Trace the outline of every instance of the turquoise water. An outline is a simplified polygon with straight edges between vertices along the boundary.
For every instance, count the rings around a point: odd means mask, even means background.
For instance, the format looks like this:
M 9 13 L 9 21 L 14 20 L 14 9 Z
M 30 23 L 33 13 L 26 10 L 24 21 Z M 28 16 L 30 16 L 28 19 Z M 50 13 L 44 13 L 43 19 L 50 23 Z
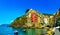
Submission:
M 29 29 L 17 28 L 13 28 L 6 25 L 2 25 L 1 27 L 0 25 L 0 35 L 14 35 L 14 30 L 17 30 L 18 31 L 18 35 L 34 35 L 35 33 L 35 29 Z M 25 30 L 27 31 L 24 31 Z
M 35 32 L 35 29 L 27 29 L 27 30 L 22 28 L 17 28 L 16 29 L 8 26 L 8 25 L 0 25 L 0 35 L 14 35 L 14 30 L 17 30 L 18 31 L 18 35 L 34 35 L 34 34 L 37 34 L 37 32 Z M 57 30 L 55 30 L 55 35 L 57 35 L 57 34 L 60 35 L 60 33 L 57 28 Z M 24 30 L 26 30 L 25 32 Z M 27 31 L 28 30 L 28 32 Z M 40 33 L 41 33 L 41 32 Z
M 1 26 L 0 27 L 0 35 L 15 35 L 13 33 L 13 29 L 11 27 L 3 26 L 5 25 Z
M 26 35 L 26 31 L 25 33 L 22 28 L 19 28 L 15 29 L 11 27 L 10 27 L 7 25 L 0 25 L 0 35 L 14 35 L 14 30 L 17 30 L 19 33 L 19 35 Z
M 18 28 L 14 28 L 10 27 L 7 25 L 1 25 L 0 28 L 0 35 L 14 35 L 14 30 L 17 30 L 18 31 L 18 35 L 32 35 L 37 34 L 35 31 L 35 29 L 30 29 Z M 27 31 L 24 31 L 25 30 Z

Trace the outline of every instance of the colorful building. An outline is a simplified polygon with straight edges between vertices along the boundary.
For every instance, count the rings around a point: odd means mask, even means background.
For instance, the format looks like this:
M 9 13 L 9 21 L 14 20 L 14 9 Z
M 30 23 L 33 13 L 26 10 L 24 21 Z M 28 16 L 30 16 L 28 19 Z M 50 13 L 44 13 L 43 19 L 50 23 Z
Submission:
M 24 16 L 17 20 L 15 20 L 16 22 L 15 23 L 13 22 L 12 25 L 10 26 L 15 27 L 15 26 L 18 27 L 19 26 L 20 28 L 25 28 L 27 32 L 27 35 L 42 35 L 45 34 L 48 35 L 48 34 L 53 35 L 50 33 L 49 32 L 53 32 L 52 30 L 53 30 L 54 24 L 57 17 L 60 16 L 60 11 L 53 15 L 50 14 L 43 14 L 38 12 L 39 11 L 33 10 L 33 9 L 29 9 L 26 12 Z M 48 29 L 52 29 L 52 30 L 48 30 Z M 46 34 L 48 32 L 48 34 Z M 16 25 L 13 24 L 16 24 Z M 20 20 L 20 19 L 22 19 Z M 19 22 L 19 21 L 21 21 Z M 19 21 L 18 21 L 19 20 Z M 20 26 L 19 25 L 20 25 Z

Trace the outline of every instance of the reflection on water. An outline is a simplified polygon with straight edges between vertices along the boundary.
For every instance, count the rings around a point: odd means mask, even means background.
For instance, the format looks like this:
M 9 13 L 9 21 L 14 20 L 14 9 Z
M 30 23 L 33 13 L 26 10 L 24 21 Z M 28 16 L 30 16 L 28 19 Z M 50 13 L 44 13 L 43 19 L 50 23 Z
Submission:
M 14 30 L 17 30 L 19 33 L 19 35 L 26 35 L 26 31 L 25 33 L 22 28 L 17 28 L 17 29 L 10 27 L 9 27 L 6 25 L 0 25 L 0 35 L 14 35 Z
M 14 35 L 14 30 L 17 30 L 18 31 L 18 35 L 35 35 L 43 33 L 47 33 L 45 32 L 41 29 L 29 29 L 17 28 L 12 28 L 5 25 L 1 26 L 0 27 L 0 35 Z M 59 29 L 55 30 L 55 35 L 59 34 L 58 35 L 60 34 L 60 32 L 57 30 Z M 35 32 L 35 30 L 36 30 L 36 31 Z M 40 31 L 41 31 L 41 32 L 40 33 Z M 39 33 L 38 34 L 38 32 L 39 32 Z
M 18 31 L 18 35 L 34 35 L 35 33 L 35 29 L 29 29 L 17 28 L 13 28 L 3 25 L 4 26 L 0 26 L 0 35 L 14 35 L 14 30 L 17 30 Z
M 25 30 L 22 28 L 16 28 L 13 30 L 17 30 L 18 31 L 18 35 L 26 35 L 26 32 L 22 30 Z
M 40 35 L 44 33 L 45 33 L 43 29 L 39 29 L 31 28 L 24 29 L 26 28 L 16 28 L 15 31 L 16 29 L 19 33 L 19 35 Z

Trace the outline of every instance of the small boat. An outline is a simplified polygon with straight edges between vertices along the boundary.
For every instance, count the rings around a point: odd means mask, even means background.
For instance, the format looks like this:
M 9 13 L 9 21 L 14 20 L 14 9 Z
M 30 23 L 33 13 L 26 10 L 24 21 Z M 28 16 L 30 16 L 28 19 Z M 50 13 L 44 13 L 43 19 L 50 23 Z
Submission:
M 16 29 L 14 32 L 14 35 L 18 35 L 18 31 Z

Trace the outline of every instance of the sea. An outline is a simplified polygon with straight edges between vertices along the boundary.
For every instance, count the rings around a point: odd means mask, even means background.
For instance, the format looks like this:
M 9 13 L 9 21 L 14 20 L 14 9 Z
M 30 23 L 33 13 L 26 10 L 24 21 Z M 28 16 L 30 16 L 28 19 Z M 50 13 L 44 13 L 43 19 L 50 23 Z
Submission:
M 13 28 L 8 26 L 8 24 L 0 24 L 0 35 L 14 35 L 13 32 Z
M 25 32 L 24 33 L 22 28 L 13 29 L 15 28 L 9 27 L 9 24 L 3 24 L 1 25 L 0 23 L 0 35 L 15 35 L 14 32 L 14 30 L 18 30 L 18 35 L 26 35 Z
M 19 28 L 15 29 L 16 28 L 9 27 L 9 24 L 3 24 L 1 25 L 0 23 L 0 35 L 15 35 L 14 32 L 14 30 L 17 30 L 18 31 L 18 35 L 28 35 L 24 30 L 23 28 Z M 55 35 L 60 35 L 60 31 L 59 33 L 58 29 L 55 30 Z

